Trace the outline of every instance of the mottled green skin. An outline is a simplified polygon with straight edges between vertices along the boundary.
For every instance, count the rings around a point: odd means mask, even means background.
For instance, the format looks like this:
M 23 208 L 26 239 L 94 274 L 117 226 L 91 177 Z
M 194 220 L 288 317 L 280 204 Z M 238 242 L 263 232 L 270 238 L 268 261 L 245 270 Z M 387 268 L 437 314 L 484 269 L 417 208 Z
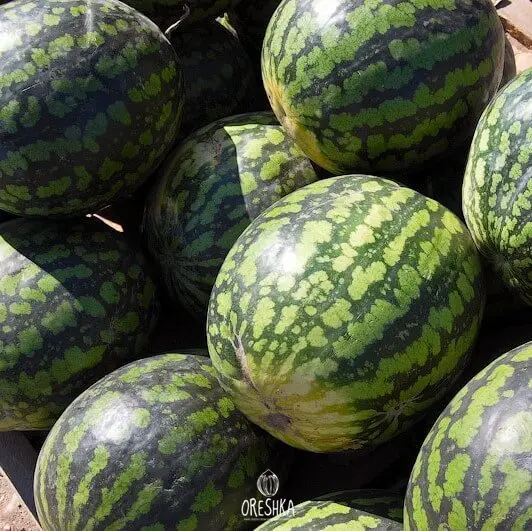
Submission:
M 329 531 L 402 531 L 403 526 L 398 522 L 357 509 L 345 504 L 326 501 L 310 501 L 297 505 L 294 509 L 294 515 L 280 515 L 270 520 L 258 527 L 256 531 L 321 531 L 325 529 Z
M 147 203 L 144 222 L 144 235 L 153 257 L 162 270 L 167 290 L 174 300 L 180 300 L 185 308 L 198 317 L 205 318 L 210 294 L 220 267 L 235 241 L 255 217 L 283 196 L 318 179 L 311 163 L 283 130 L 272 112 L 228 117 L 212 124 L 191 135 L 172 152 L 158 173 L 158 181 Z
M 474 342 L 481 319 L 484 300 L 479 257 L 466 228 L 456 216 L 436 202 L 396 183 L 375 177 L 353 175 L 319 181 L 287 196 L 257 218 L 236 242 L 223 265 L 212 293 L 207 324 L 209 352 L 221 383 L 232 394 L 238 407 L 252 420 L 288 444 L 307 450 L 326 452 L 368 447 L 384 442 L 408 427 L 445 392 L 462 370 Z
M 241 528 L 243 523 L 240 510 L 243 499 L 260 496 L 256 486 L 257 477 L 267 468 L 279 469 L 278 462 L 280 455 L 274 440 L 247 421 L 223 392 L 215 378 L 211 363 L 206 357 L 170 353 L 134 362 L 105 377 L 76 399 L 52 429 L 40 453 L 35 476 L 35 500 L 40 521 L 44 531 L 137 530 L 141 529 L 197 531 Z
M 190 13 L 182 22 L 179 27 L 196 24 L 215 19 L 219 15 L 239 4 L 241 0 L 127 0 L 126 3 L 148 16 L 158 24 L 163 31 L 183 16 L 185 4 L 189 7 Z
M 492 531 L 524 531 L 532 526 L 532 343 L 528 343 L 500 357 L 470 381 L 452 400 L 436 422 L 423 444 L 412 473 L 406 494 L 404 512 L 405 529 L 422 531 L 438 529 Z
M 268 27 L 262 53 L 262 71 L 265 87 L 276 115 L 303 150 L 315 163 L 336 174 L 363 170 L 367 173 L 394 172 L 419 167 L 432 158 L 470 139 L 479 118 L 487 103 L 495 93 L 501 80 L 504 54 L 504 31 L 491 0 L 288 0 L 284 0 L 275 13 Z
M 145 352 L 149 335 L 155 324 L 158 306 L 153 282 L 148 275 L 143 256 L 126 242 L 121 235 L 100 222 L 84 219 L 74 224 L 62 225 L 56 222 L 18 219 L 0 224 L 0 397 L 0 430 L 21 430 L 48 429 L 77 395 L 107 373 Z
M 174 32 L 171 37 L 171 41 L 178 54 L 182 65 L 185 91 L 185 101 L 183 117 L 178 137 L 182 138 L 206 125 L 225 117 L 249 111 L 254 97 L 258 90 L 251 60 L 237 38 L 233 35 L 218 22 L 212 22 Z
M 0 42 L 0 209 L 26 216 L 61 217 L 93 212 L 130 193 L 140 186 L 161 161 L 176 135 L 182 109 L 183 90 L 181 69 L 175 52 L 158 28 L 145 17 L 122 3 L 114 0 L 93 0 L 89 6 L 82 0 L 51 0 L 47 2 L 16 0 L 0 7 L 0 34 L 9 36 Z
M 334 502 L 367 512 L 374 515 L 384 517 L 401 523 L 403 519 L 403 505 L 404 497 L 395 491 L 380 489 L 357 489 L 337 492 L 321 496 L 313 501 L 321 501 Z
M 489 260 L 508 287 L 518 292 L 527 303 L 532 305 L 532 67 L 522 73 L 502 90 L 487 108 L 478 125 L 470 152 L 463 187 L 463 211 L 469 229 L 479 250 Z

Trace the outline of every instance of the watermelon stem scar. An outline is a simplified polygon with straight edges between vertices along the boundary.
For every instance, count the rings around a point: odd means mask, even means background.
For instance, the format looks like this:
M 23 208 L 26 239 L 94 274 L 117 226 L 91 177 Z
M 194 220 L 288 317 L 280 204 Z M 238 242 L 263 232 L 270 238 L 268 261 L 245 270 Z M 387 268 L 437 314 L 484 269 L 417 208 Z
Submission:
M 254 382 L 250 371 L 241 337 L 237 335 L 236 338 L 236 343 L 231 341 L 235 351 L 236 358 L 245 382 L 257 393 L 265 406 L 269 411 L 277 409 L 276 404 L 263 396 Z M 292 422 L 288 416 L 282 413 L 276 412 L 272 412 L 264 416 L 264 419 L 273 429 L 286 431 L 291 426 Z

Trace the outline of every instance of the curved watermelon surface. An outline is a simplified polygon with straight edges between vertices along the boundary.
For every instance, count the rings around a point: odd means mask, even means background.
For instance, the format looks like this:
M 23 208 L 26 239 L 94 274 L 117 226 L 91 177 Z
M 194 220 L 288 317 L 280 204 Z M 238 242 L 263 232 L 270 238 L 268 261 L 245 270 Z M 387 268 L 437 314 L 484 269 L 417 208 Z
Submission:
M 401 531 L 404 527 L 398 522 L 360 510 L 338 502 L 320 501 L 309 501 L 295 506 L 293 517 L 290 512 L 272 519 L 259 526 L 256 531 L 319 531 L 323 530 L 334 531 L 348 530 L 365 531 Z
M 532 67 L 522 73 L 506 86 L 489 105 L 478 125 L 470 152 L 463 187 L 463 210 L 468 227 L 480 251 L 490 262 L 509 288 L 517 292 L 528 304 L 532 305 L 532 152 L 530 148 L 532 140 Z
M 404 496 L 394 490 L 378 489 L 353 489 L 355 490 L 340 491 L 318 497 L 315 501 L 324 501 L 337 503 L 367 512 L 374 515 L 387 518 L 395 521 L 402 522 L 403 516 L 403 506 Z
M 448 529 L 517 530 L 529 529 L 532 524 L 532 468 L 531 445 L 532 419 L 532 343 L 528 343 L 501 356 L 471 380 L 453 399 L 438 419 L 424 442 L 411 475 L 405 500 L 404 519 L 406 530 Z
M 166 529 L 197 530 L 239 529 L 245 526 L 240 510 L 243 499 L 260 496 L 256 484 L 257 478 L 267 468 L 279 469 L 279 458 L 288 461 L 289 454 L 281 454 L 274 440 L 248 422 L 236 409 L 232 401 L 221 391 L 208 357 L 169 353 L 134 362 L 108 375 L 76 399 L 53 427 L 39 455 L 35 479 L 35 497 L 38 515 L 44 531 L 103 529 L 119 530 L 142 529 L 162 530 Z
M 326 452 L 369 447 L 387 440 L 408 427 L 451 386 L 466 362 L 479 329 L 484 300 L 479 257 L 468 231 L 456 216 L 436 202 L 396 183 L 375 177 L 356 175 L 321 180 L 286 196 L 257 218 L 236 242 L 220 270 L 210 301 L 207 326 L 209 352 L 222 384 L 234 398 L 238 407 L 253 421 L 283 441 L 301 449 Z
M 193 134 L 175 148 L 158 172 L 157 181 L 146 206 L 143 231 L 146 242 L 154 259 L 161 268 L 168 293 L 175 301 L 179 301 L 195 316 L 205 318 L 210 294 L 219 270 L 232 245 L 252 220 L 281 197 L 317 179 L 311 163 L 283 130 L 272 112 L 228 117 L 209 125 Z
M 177 133 L 182 107 L 183 91 L 181 69 L 174 50 L 159 29 L 145 17 L 119 1 L 111 0 L 95 0 L 88 3 L 79 0 L 39 2 L 16 0 L 0 6 L 0 34 L 13 36 L 0 44 L 0 209 L 19 215 L 57 217 L 91 213 L 132 192 L 143 183 L 161 161 Z
M 185 110 L 179 132 L 181 138 L 221 118 L 249 111 L 257 89 L 254 72 L 254 65 L 237 38 L 219 23 L 215 21 L 172 33 L 170 40 L 178 55 L 182 66 L 185 92 L 184 106 Z
M 284 0 L 273 15 L 267 30 L 262 51 L 262 71 L 265 87 L 276 116 L 306 154 L 316 163 L 335 174 L 357 171 L 376 173 L 410 170 L 470 139 L 480 115 L 500 85 L 504 58 L 504 31 L 491 0 L 434 0 L 406 3 L 401 0 L 327 0 Z
M 155 324 L 158 308 L 154 284 L 148 274 L 143 256 L 126 242 L 121 235 L 99 222 L 84 219 L 67 226 L 56 222 L 19 219 L 0 224 L 0 323 L 2 327 L 0 342 L 0 430 L 48 430 L 77 395 L 107 373 L 141 355 L 147 346 L 149 335 Z

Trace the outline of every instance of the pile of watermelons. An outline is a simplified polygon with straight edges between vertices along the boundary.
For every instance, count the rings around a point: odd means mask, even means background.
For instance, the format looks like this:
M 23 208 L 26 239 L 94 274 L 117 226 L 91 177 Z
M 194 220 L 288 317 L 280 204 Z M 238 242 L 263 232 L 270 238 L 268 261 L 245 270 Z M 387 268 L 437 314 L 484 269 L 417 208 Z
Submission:
M 0 429 L 47 433 L 35 474 L 35 501 L 43 530 L 383 530 L 523 530 L 532 528 L 532 71 L 518 73 L 492 0 L 128 0 L 14 0 L 0 4 Z

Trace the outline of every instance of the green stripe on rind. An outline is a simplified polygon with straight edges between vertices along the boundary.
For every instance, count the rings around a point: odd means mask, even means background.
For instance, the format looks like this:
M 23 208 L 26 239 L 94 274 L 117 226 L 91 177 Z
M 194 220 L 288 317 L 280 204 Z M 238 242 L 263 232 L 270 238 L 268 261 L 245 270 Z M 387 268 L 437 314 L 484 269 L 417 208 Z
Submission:
M 39 455 L 35 479 L 35 496 L 37 509 L 44 531 L 71 531 L 85 529 L 141 529 L 158 524 L 163 529 L 225 529 L 235 519 L 234 529 L 241 527 L 240 508 L 244 499 L 258 496 L 256 478 L 267 468 L 282 470 L 286 465 L 281 465 L 275 441 L 254 427 L 238 412 L 230 399 L 224 395 L 214 375 L 210 360 L 194 355 L 165 354 L 132 363 L 110 374 L 77 398 L 53 427 Z M 285 452 L 282 458 L 286 463 L 290 455 Z
M 405 500 L 404 514 L 405 530 L 450 529 L 476 529 L 482 531 L 500 529 L 516 531 L 531 528 L 532 516 L 529 510 L 532 487 L 532 438 L 532 413 L 530 409 L 532 382 L 532 343 L 528 343 L 500 357 L 477 375 L 456 395 L 438 419 L 424 442 L 411 475 Z
M 285 132 L 271 112 L 228 117 L 209 125 L 190 136 L 175 148 L 158 172 L 158 181 L 147 203 L 144 222 L 144 237 L 154 259 L 162 270 L 167 290 L 175 300 L 181 300 L 185 308 L 198 317 L 205 318 L 210 294 L 219 270 L 232 245 L 253 219 L 268 207 L 287 194 L 316 180 L 317 176 L 311 163 Z
M 377 177 L 347 176 L 316 182 L 285 197 L 257 218 L 236 242 L 223 265 L 212 292 L 207 323 L 209 351 L 222 385 L 231 393 L 239 408 L 252 420 L 286 443 L 308 450 L 323 452 L 370 446 L 388 439 L 406 428 L 446 391 L 462 370 L 477 335 L 484 303 L 479 256 L 465 226 L 441 205 L 413 191 Z
M 0 34 L 10 36 L 1 40 L 0 48 L 0 209 L 27 216 L 61 217 L 93 212 L 134 191 L 159 164 L 176 135 L 182 109 L 183 89 L 181 68 L 174 50 L 156 25 L 134 10 L 115 0 L 94 0 L 89 6 L 81 0 L 52 0 L 46 3 L 18 0 L 0 6 Z
M 355 170 L 395 172 L 417 166 L 470 138 L 487 101 L 495 94 L 502 76 L 504 48 L 503 28 L 490 0 L 462 0 L 362 1 L 331 0 L 325 3 L 314 0 L 284 0 L 271 18 L 262 49 L 262 71 L 265 87 L 276 115 L 303 150 L 315 162 L 336 174 Z
M 193 132 L 219 119 L 255 109 L 254 105 L 257 91 L 253 64 L 239 40 L 220 24 L 216 21 L 198 26 L 193 26 L 183 31 L 174 32 L 171 36 L 171 42 L 180 57 L 183 73 L 185 92 L 184 112 L 178 135 L 181 139 Z
M 0 325 L 2 332 L 0 340 L 0 430 L 49 429 L 61 413 L 81 391 L 118 366 L 139 356 L 145 349 L 157 319 L 158 303 L 154 283 L 147 271 L 144 256 L 119 234 L 100 222 L 86 219 L 67 226 L 55 222 L 18 219 L 0 225 Z
M 398 522 L 402 522 L 403 516 L 403 510 L 404 494 L 394 490 L 376 489 L 357 489 L 335 492 L 318 497 L 313 501 L 324 501 L 337 503 L 370 513 L 374 515 L 387 518 Z
M 315 530 L 342 531 L 352 530 L 363 531 L 369 530 L 382 531 L 402 531 L 402 525 L 398 522 L 338 503 L 325 501 L 309 501 L 298 505 L 291 511 L 276 517 L 259 526 L 256 530 L 265 531 L 296 531 Z
M 467 224 L 480 251 L 487 257 L 507 286 L 519 293 L 526 303 L 532 305 L 532 74 L 532 68 L 522 73 L 505 87 L 490 104 L 479 122 L 471 148 L 463 186 L 463 209 Z

